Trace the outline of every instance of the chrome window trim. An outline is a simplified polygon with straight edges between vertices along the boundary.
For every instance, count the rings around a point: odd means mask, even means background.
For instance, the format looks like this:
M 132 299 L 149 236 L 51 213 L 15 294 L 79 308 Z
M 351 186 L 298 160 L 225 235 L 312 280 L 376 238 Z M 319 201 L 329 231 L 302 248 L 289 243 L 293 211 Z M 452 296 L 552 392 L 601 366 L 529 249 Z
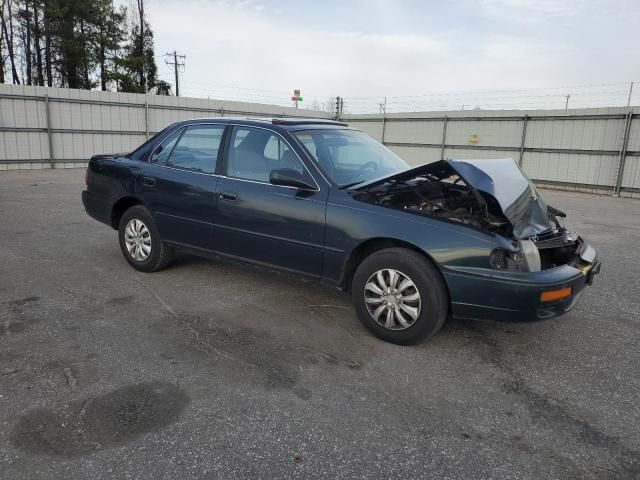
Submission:
M 214 172 L 210 173 L 204 172 L 197 172 L 192 170 L 173 167 L 158 164 L 151 161 L 154 153 L 168 137 L 181 130 L 183 130 L 178 139 L 179 142 L 186 129 L 192 126 L 216 126 L 223 127 L 223 134 L 218 151 L 222 145 L 222 141 L 224 136 L 224 129 L 229 124 L 225 123 L 218 123 L 208 122 L 206 123 L 200 122 L 190 123 L 182 125 L 177 129 L 166 133 L 150 153 L 147 159 L 147 163 L 160 167 L 174 170 L 193 173 L 202 175 L 219 176 L 215 172 L 218 162 L 218 158 L 216 158 L 216 162 L 214 166 Z M 177 142 L 173 147 L 177 146 Z
M 162 168 L 168 169 L 195 174 L 202 175 L 210 176 L 221 177 L 221 175 L 219 175 L 214 172 L 215 173 L 199 172 L 195 171 L 181 168 L 172 167 L 164 165 L 160 165 L 153 163 L 152 165 Z
M 228 176 L 228 175 L 221 174 L 217 175 L 221 178 L 225 178 L 230 180 L 234 180 L 246 182 L 253 183 L 261 185 L 267 185 L 273 187 L 285 188 L 289 189 L 300 190 L 311 192 L 319 192 L 321 191 L 314 179 L 314 183 L 316 183 L 316 189 L 304 189 L 297 187 L 282 185 L 275 185 L 269 182 L 265 182 Z
M 305 191 L 311 191 L 320 192 L 321 190 L 317 181 L 305 163 L 300 157 L 290 143 L 278 132 L 272 129 L 259 126 L 241 124 L 229 122 L 229 125 L 233 127 L 240 127 L 260 129 L 265 130 L 281 138 L 298 159 L 313 181 L 316 186 L 316 189 Z M 274 185 L 269 182 L 265 182 L 228 176 L 228 172 L 225 174 L 219 175 L 225 178 L 244 181 L 266 185 L 301 190 L 300 188 L 296 187 L 281 185 Z M 229 152 L 227 151 L 227 159 L 225 166 L 228 171 L 228 162 Z M 231 137 L 228 141 L 231 142 Z

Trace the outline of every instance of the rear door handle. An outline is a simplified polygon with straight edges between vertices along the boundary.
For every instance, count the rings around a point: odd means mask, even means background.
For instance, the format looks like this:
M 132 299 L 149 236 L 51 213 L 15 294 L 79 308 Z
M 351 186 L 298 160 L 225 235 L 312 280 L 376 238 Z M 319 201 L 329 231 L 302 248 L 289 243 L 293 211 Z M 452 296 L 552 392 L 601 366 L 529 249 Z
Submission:
M 143 176 L 142 179 L 142 184 L 146 186 L 155 186 L 156 182 L 156 179 L 152 177 Z
M 234 192 L 230 192 L 226 191 L 228 192 L 220 192 L 219 194 L 219 198 L 223 200 L 234 201 L 238 198 L 236 193 Z

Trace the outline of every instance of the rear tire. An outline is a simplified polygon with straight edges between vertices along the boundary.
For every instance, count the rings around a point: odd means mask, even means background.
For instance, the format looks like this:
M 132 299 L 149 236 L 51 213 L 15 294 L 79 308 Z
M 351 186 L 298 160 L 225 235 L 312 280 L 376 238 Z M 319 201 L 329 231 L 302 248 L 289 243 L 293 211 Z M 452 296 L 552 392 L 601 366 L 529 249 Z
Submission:
M 404 248 L 388 248 L 374 253 L 363 260 L 357 269 L 352 281 L 352 299 L 359 318 L 367 329 L 376 336 L 388 342 L 403 345 L 415 344 L 435 334 L 443 324 L 448 314 L 448 293 L 440 273 L 430 260 L 415 251 Z
M 123 213 L 119 223 L 119 241 L 121 250 L 128 263 L 137 270 L 145 272 L 154 272 L 167 266 L 171 261 L 174 251 L 172 247 L 167 246 L 160 236 L 152 216 L 146 208 L 138 205 L 130 208 Z

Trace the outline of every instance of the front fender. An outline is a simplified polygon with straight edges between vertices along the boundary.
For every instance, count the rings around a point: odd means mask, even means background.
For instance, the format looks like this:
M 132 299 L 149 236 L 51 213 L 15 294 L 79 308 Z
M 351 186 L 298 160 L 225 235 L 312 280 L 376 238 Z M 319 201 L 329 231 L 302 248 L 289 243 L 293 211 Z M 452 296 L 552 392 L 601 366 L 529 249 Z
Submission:
M 372 239 L 388 239 L 409 244 L 422 251 L 430 257 L 441 271 L 456 266 L 483 268 L 489 268 L 489 257 L 492 250 L 499 247 L 509 248 L 509 242 L 505 238 L 450 221 L 423 216 L 357 201 L 346 195 L 340 195 L 339 201 L 330 196 L 327 207 L 327 223 L 325 247 L 325 276 L 336 279 L 341 279 L 348 260 L 361 244 Z

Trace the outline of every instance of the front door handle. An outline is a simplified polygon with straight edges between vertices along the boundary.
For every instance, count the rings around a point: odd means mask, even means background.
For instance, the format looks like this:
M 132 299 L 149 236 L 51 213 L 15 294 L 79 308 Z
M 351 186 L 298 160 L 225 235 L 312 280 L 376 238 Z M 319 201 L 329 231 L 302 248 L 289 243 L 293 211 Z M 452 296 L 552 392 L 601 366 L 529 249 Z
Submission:
M 231 192 L 225 191 L 227 192 L 220 192 L 219 194 L 219 198 L 223 200 L 234 201 L 238 198 L 236 193 L 235 192 Z
M 156 179 L 152 177 L 143 176 L 142 179 L 142 184 L 146 186 L 155 186 L 156 182 Z

